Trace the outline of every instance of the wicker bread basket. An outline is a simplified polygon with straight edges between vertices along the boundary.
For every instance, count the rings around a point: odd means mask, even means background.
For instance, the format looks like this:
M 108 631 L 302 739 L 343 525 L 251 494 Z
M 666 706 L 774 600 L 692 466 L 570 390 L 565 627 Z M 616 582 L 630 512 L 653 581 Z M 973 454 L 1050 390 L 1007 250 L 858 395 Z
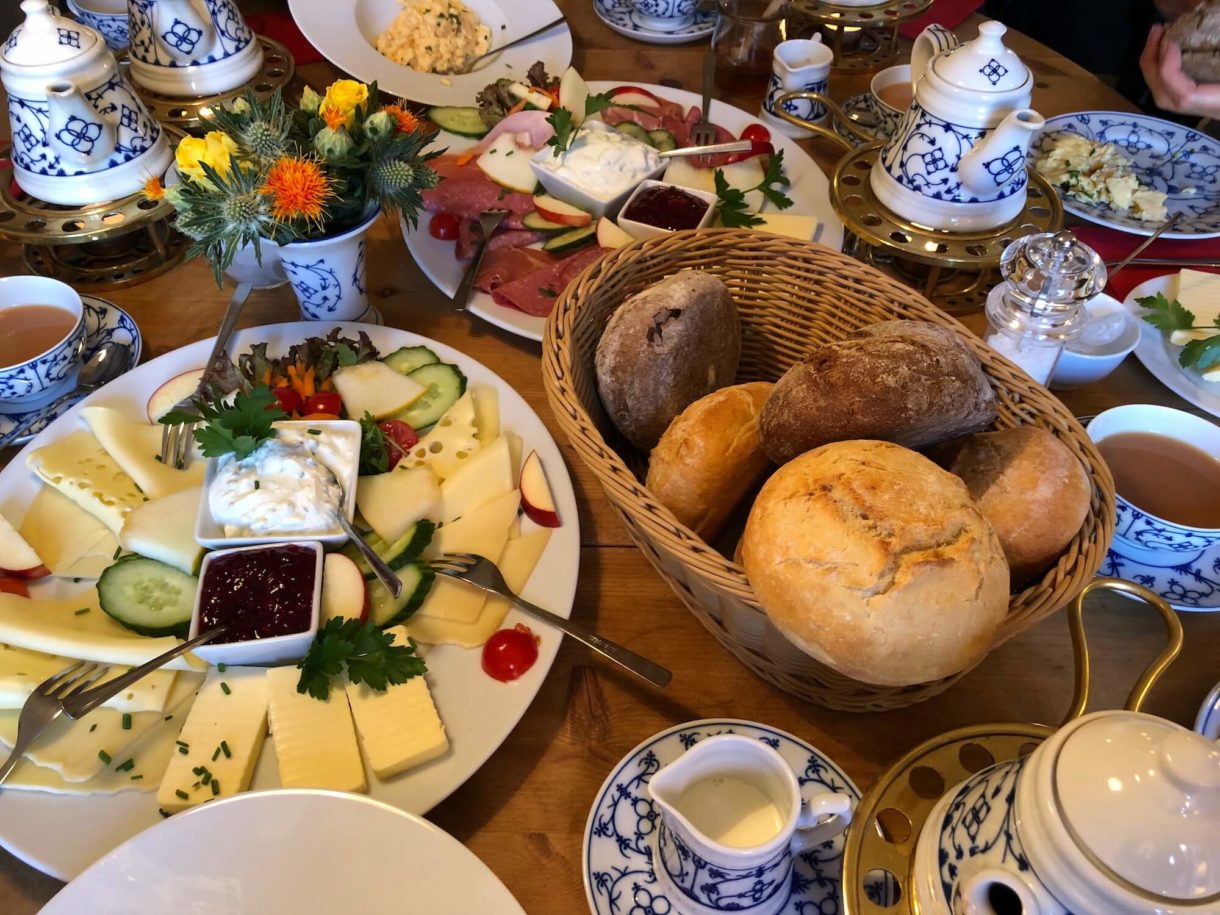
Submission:
M 996 392 L 1000 428 L 1032 423 L 1048 429 L 1081 460 L 1094 490 L 1083 527 L 1052 570 L 1013 597 L 997 641 L 1011 637 L 1071 601 L 1099 569 L 1115 526 L 1114 487 L 1109 471 L 1083 429 L 1056 398 L 917 293 L 868 266 L 819 245 L 751 231 L 725 229 L 675 233 L 618 249 L 587 269 L 561 295 L 547 323 L 543 351 L 544 380 L 552 410 L 574 448 L 595 473 L 631 537 L 690 611 L 738 658 L 760 676 L 793 695 L 834 708 L 855 711 L 887 710 L 914 704 L 947 689 L 959 677 L 903 688 L 874 686 L 843 676 L 800 651 L 767 620 L 740 566 L 692 533 L 642 485 L 648 460 L 621 437 L 606 416 L 598 397 L 594 367 L 595 348 L 609 316 L 628 296 L 683 268 L 710 270 L 726 282 L 737 304 L 743 324 L 743 345 L 738 381 L 775 380 L 814 345 L 839 339 L 862 326 L 896 318 L 929 321 L 956 330 L 979 357 Z

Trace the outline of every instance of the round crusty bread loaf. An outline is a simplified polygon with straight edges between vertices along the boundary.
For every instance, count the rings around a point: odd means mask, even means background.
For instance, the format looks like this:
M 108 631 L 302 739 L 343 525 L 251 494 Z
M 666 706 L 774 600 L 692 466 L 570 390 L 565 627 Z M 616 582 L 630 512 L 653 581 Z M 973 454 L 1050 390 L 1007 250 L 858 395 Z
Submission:
M 882 441 L 849 441 L 830 444 L 806 453 L 781 467 L 764 485 L 750 513 L 742 540 L 742 564 L 753 589 L 770 620 L 802 650 L 843 674 L 870 684 L 901 686 L 937 680 L 968 669 L 984 656 L 1008 610 L 1008 569 L 997 536 L 971 499 L 962 481 L 911 450 Z
M 659 502 L 671 510 L 680 521 L 708 542 L 715 538 L 738 503 L 772 465 L 762 449 L 758 434 L 758 415 L 774 385 L 767 382 L 754 382 L 722 388 L 705 396 L 687 407 L 668 427 L 650 456 L 646 485 Z
M 1091 484 L 1082 463 L 1050 432 L 1037 426 L 1022 426 L 976 435 L 964 439 L 948 469 L 964 481 L 972 497 L 997 534 L 1010 567 L 1013 585 L 1017 585 L 1046 570 L 1060 555 L 1078 532 L 1087 514 L 1091 497 Z
M 1220 0 L 1205 0 L 1193 10 L 1178 17 L 1167 30 L 1166 39 L 1175 43 L 1182 49 L 1182 72 L 1199 83 L 1220 83 Z
M 709 393 L 734 381 L 740 357 L 741 333 L 738 311 L 727 287 L 715 274 L 685 269 L 628 298 L 611 317 L 599 341 L 594 361 L 600 398 L 612 422 L 629 441 L 643 451 L 651 450 L 674 418 L 691 403 Z
M 924 322 L 888 321 L 860 329 L 846 339 L 816 347 L 805 360 L 792 366 L 779 380 L 759 419 L 763 445 L 771 460 L 781 464 L 806 451 L 830 442 L 857 439 L 881 439 L 915 449 L 985 428 L 996 419 L 994 394 L 977 358 L 952 330 Z

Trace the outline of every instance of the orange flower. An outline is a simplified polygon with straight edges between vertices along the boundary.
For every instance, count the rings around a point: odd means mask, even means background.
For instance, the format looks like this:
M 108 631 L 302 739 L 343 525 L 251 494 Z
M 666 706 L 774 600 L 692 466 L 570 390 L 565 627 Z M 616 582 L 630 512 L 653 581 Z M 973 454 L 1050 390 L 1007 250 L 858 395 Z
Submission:
M 159 177 L 153 176 L 146 181 L 143 187 L 143 195 L 150 200 L 159 201 L 165 198 L 165 189 Z
M 327 127 L 333 130 L 337 130 L 347 124 L 348 115 L 337 107 L 329 103 L 324 103 L 321 107 L 319 112 Z
M 399 105 L 390 105 L 382 109 L 396 121 L 396 130 L 400 133 L 409 133 L 416 130 L 420 127 L 420 121 L 413 113 L 403 108 Z
M 324 216 L 326 203 L 333 194 L 327 179 L 316 162 L 307 159 L 285 156 L 277 160 L 269 170 L 261 193 L 272 197 L 272 214 L 278 221 L 289 221 L 298 217 L 314 223 L 320 223 Z

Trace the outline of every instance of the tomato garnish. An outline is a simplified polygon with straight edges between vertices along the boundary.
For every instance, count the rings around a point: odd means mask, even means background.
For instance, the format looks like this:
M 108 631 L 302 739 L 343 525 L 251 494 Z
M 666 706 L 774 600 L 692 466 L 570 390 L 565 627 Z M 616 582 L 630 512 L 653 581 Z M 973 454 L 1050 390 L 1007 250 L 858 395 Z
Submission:
M 377 424 L 379 428 L 392 443 L 387 447 L 388 459 L 388 470 L 393 470 L 405 452 L 418 443 L 419 438 L 413 427 L 401 420 L 387 420 Z
M 457 215 L 450 213 L 437 213 L 431 219 L 429 225 L 429 231 L 432 237 L 442 240 L 452 240 L 458 237 L 461 221 Z
M 303 405 L 303 399 L 297 391 L 290 387 L 277 387 L 272 389 L 278 405 L 282 410 L 290 416 L 300 413 Z
M 342 407 L 342 397 L 336 392 L 319 392 L 305 399 L 302 409 L 302 414 L 316 414 L 320 413 L 331 414 L 336 417 L 340 414 Z
M 759 142 L 771 142 L 771 135 L 768 129 L 762 124 L 755 123 L 748 126 L 741 132 L 741 139 Z
M 512 629 L 502 629 L 493 634 L 484 645 L 482 656 L 482 668 L 491 677 L 502 682 L 507 682 L 520 678 L 533 666 L 538 657 L 538 639 L 530 629 L 523 624 L 518 624 Z

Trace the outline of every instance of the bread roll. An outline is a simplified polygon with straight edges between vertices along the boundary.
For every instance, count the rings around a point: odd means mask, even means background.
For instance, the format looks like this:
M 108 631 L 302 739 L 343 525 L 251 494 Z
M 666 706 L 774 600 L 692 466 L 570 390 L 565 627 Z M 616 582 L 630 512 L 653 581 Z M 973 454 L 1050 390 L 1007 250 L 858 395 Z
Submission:
M 1037 426 L 1018 427 L 970 436 L 963 441 L 948 469 L 965 482 L 971 496 L 997 533 L 1010 567 L 1013 584 L 1024 583 L 1053 564 L 1078 532 L 1088 512 L 1092 490 L 1088 475 L 1079 460 L 1050 432 Z
M 625 301 L 613 314 L 597 346 L 595 364 L 599 395 L 611 421 L 628 440 L 645 452 L 654 447 L 672 420 L 686 407 L 703 396 L 734 381 L 740 357 L 741 333 L 738 312 L 727 287 L 718 277 L 702 271 L 686 270 L 666 278 Z
M 1192 11 L 1182 15 L 1169 27 L 1164 40 L 1176 43 L 1182 49 L 1182 71 L 1198 83 L 1220 83 L 1220 2 L 1212 1 L 1202 2 Z
M 900 687 L 937 680 L 967 669 L 983 658 L 1008 610 L 1008 569 L 997 537 L 960 480 L 919 454 L 885 441 L 849 441 L 824 445 L 783 465 L 764 485 L 750 513 L 742 540 L 742 563 L 758 600 L 772 622 L 802 650 L 843 674 L 866 683 Z
M 762 450 L 758 434 L 758 415 L 774 385 L 765 381 L 721 388 L 691 404 L 670 425 L 651 454 L 646 484 L 657 500 L 671 510 L 681 522 L 708 542 L 715 538 L 738 503 L 772 465 Z
M 808 450 L 830 442 L 854 439 L 880 439 L 915 448 L 986 428 L 996 417 L 994 394 L 977 358 L 952 330 L 924 322 L 890 321 L 863 328 L 844 340 L 820 346 L 784 374 L 761 413 L 760 427 L 764 449 L 774 462 L 781 464 Z

